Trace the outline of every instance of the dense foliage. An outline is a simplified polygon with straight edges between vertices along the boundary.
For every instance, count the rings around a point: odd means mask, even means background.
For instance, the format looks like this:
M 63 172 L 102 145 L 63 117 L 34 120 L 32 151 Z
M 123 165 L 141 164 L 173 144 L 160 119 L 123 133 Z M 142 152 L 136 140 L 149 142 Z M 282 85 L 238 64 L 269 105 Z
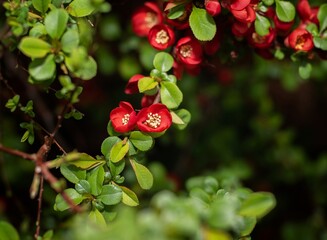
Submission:
M 252 239 L 325 239 L 327 235 L 326 222 L 326 196 L 323 189 L 327 171 L 324 114 L 327 68 L 327 5 L 324 1 L 242 0 L 178 0 L 149 2 L 133 1 L 75 0 L 8 0 L 3 3 L 1 10 L 0 134 L 1 191 L 0 196 L 0 239 L 165 239 Z

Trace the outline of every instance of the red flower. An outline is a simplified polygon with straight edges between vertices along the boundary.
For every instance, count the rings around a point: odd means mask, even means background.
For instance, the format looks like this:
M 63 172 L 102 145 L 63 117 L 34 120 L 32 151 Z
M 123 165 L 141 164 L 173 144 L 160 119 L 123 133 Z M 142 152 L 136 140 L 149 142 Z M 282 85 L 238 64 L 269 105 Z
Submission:
M 261 36 L 254 31 L 254 29 L 253 27 L 251 33 L 249 33 L 248 38 L 249 43 L 254 47 L 257 48 L 261 48 L 261 49 L 270 47 L 272 44 L 276 36 L 276 33 L 274 29 L 270 28 L 268 34 L 264 36 Z
M 144 5 L 136 9 L 132 16 L 132 28 L 136 35 L 141 36 L 147 36 L 151 28 L 156 25 L 162 23 L 163 19 L 163 16 L 160 9 L 159 9 L 158 5 L 152 2 L 145 2 Z
M 219 2 L 217 1 L 219 0 L 205 0 L 205 8 L 208 13 L 212 16 L 214 16 L 218 15 L 221 11 L 221 6 Z
M 135 74 L 137 75 L 132 76 L 129 80 L 125 88 L 125 94 L 132 94 L 139 93 L 138 85 L 138 81 L 142 78 L 144 77 L 144 76 L 140 74 Z
M 290 47 L 297 51 L 309 51 L 314 47 L 312 35 L 307 30 L 298 28 L 294 30 L 293 30 L 289 36 L 285 39 L 285 45 Z
M 165 105 L 160 103 L 156 103 L 146 108 L 144 108 L 138 113 L 137 122 L 136 124 L 140 131 L 145 132 L 162 132 L 164 131 L 170 127 L 172 123 L 172 117 L 168 109 Z
M 236 19 L 242 22 L 251 23 L 256 20 L 256 15 L 254 10 L 251 5 L 249 5 L 245 8 L 241 10 L 237 10 L 231 9 L 231 12 Z
M 192 66 L 200 64 L 202 61 L 202 47 L 198 40 L 195 39 L 191 37 L 187 36 L 180 39 L 179 40 L 176 45 L 174 50 L 174 54 L 177 60 L 186 65 Z
M 279 20 L 276 14 L 273 19 L 274 21 L 275 26 L 278 32 L 279 31 L 284 32 L 288 32 L 292 27 L 294 23 L 294 20 L 290 22 L 284 22 Z
M 136 113 L 130 103 L 123 101 L 119 103 L 119 107 L 118 107 L 114 109 L 110 112 L 110 118 L 113 127 L 116 132 L 123 133 L 128 132 L 134 129 L 135 128 L 136 118 Z
M 239 11 L 245 8 L 250 4 L 251 0 L 223 0 L 222 3 L 223 7 L 234 10 Z
M 164 24 L 160 24 L 155 26 L 149 31 L 148 38 L 148 39 L 150 43 L 155 49 L 159 50 L 163 50 L 169 47 L 174 43 L 175 39 L 175 35 L 173 30 L 168 26 Z
M 299 15 L 301 20 L 304 22 L 312 22 L 318 25 L 319 23 L 317 16 L 318 9 L 317 7 L 311 8 L 311 6 L 309 4 L 308 0 L 299 0 L 298 4 L 297 5 L 297 11 Z
M 143 95 L 142 99 L 141 100 L 141 105 L 144 109 L 144 107 L 148 107 L 153 104 L 153 103 L 155 100 L 157 96 L 156 94 L 154 95 Z

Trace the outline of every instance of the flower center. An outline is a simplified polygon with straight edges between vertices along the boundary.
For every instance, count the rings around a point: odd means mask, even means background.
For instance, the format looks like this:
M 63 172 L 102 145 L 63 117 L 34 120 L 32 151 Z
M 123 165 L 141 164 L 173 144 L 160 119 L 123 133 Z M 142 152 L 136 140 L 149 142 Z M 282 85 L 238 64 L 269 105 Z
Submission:
M 189 45 L 183 45 L 182 47 L 181 45 L 180 52 L 180 53 L 184 58 L 189 57 L 192 55 L 192 50 L 193 50 L 191 46 Z
M 164 30 L 159 30 L 161 31 L 157 32 L 155 40 L 158 44 L 166 44 L 168 42 L 169 38 L 169 37 L 166 31 Z
M 157 113 L 154 114 L 150 112 L 151 113 L 148 113 L 147 117 L 148 117 L 146 121 L 145 120 L 144 124 L 150 126 L 148 127 L 157 128 L 159 125 L 160 127 L 161 121 L 161 116 Z
M 125 114 L 123 118 L 122 119 L 122 123 L 123 125 L 127 125 L 130 118 L 130 114 Z
M 157 21 L 157 18 L 155 14 L 150 12 L 147 12 L 144 20 L 146 25 L 148 28 L 152 28 L 155 24 L 156 26 Z
M 253 32 L 252 37 L 253 41 L 256 43 L 261 44 L 265 42 L 265 37 L 263 36 L 258 35 L 260 34 L 254 33 Z
M 301 35 L 302 36 L 297 37 L 295 47 L 295 49 L 300 50 L 303 48 L 306 38 L 305 40 L 305 36 Z

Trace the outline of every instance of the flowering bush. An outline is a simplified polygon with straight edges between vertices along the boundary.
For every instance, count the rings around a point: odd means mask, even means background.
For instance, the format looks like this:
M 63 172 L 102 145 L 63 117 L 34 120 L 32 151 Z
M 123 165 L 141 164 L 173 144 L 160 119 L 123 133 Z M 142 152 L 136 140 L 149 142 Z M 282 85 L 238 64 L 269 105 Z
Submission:
M 109 239 L 180 239 L 249 239 L 258 222 L 276 206 L 276 198 L 272 193 L 284 183 L 298 180 L 288 172 L 303 174 L 300 178 L 320 183 L 319 176 L 326 173 L 326 158 L 318 159 L 317 164 L 305 165 L 306 156 L 292 145 L 292 135 L 283 128 L 281 117 L 275 112 L 268 92 L 275 89 L 270 82 L 259 80 L 273 78 L 281 72 L 288 74 L 283 84 L 290 88 L 307 79 L 323 79 L 326 73 L 327 31 L 327 4 L 320 2 L 273 0 L 187 0 L 120 3 L 101 0 L 7 0 L 3 4 L 1 23 L 1 69 L 0 76 L 3 119 L 0 139 L 1 165 L 10 165 L 11 160 L 24 159 L 33 163 L 23 175 L 32 176 L 29 194 L 31 199 L 38 198 L 35 218 L 26 218 L 27 224 L 14 218 L 10 209 L 15 207 L 8 200 L 12 192 L 6 171 L 2 171 L 2 181 L 8 192 L 0 196 L 0 239 L 19 239 L 34 233 L 34 239 Z M 253 184 L 255 191 L 242 187 L 241 180 L 247 179 L 250 186 L 261 173 L 269 172 L 266 180 Z M 325 233 L 323 212 L 316 210 L 320 220 L 317 228 Z M 326 205 L 325 197 L 317 194 L 314 199 L 319 207 Z M 15 165 L 9 173 L 18 181 L 20 174 Z M 25 131 L 17 139 L 16 124 Z M 289 65 L 297 67 L 297 71 L 280 70 Z M 102 119 L 93 125 L 88 117 Z M 157 164 L 146 157 L 163 159 Z M 19 207 L 25 198 L 14 199 Z M 285 226 L 283 236 L 291 236 Z M 112 81 L 121 77 L 127 82 Z M 31 231 L 32 219 L 37 225 Z M 92 152 L 87 146 L 96 145 Z M 64 220 L 69 228 L 61 225 Z M 282 180 L 275 179 L 280 173 Z

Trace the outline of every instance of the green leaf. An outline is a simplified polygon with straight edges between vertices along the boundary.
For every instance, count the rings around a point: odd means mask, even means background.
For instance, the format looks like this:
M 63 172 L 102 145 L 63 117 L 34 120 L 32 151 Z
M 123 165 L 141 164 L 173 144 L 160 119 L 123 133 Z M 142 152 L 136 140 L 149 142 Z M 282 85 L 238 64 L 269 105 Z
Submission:
M 173 109 L 178 107 L 182 101 L 183 99 L 183 95 L 182 93 L 176 84 L 169 82 L 162 82 L 160 83 L 161 87 L 160 90 L 161 102 L 166 105 L 169 109 Z
M 123 193 L 122 194 L 122 189 L 118 186 L 112 184 L 108 184 L 103 186 L 101 194 L 97 197 L 103 204 L 108 205 L 115 205 L 121 202 Z
M 248 198 L 243 202 L 239 210 L 239 214 L 243 216 L 254 217 L 260 218 L 267 214 L 270 210 L 274 208 L 276 204 L 276 201 L 274 195 L 268 192 L 257 192 L 249 194 Z
M 0 239 L 7 240 L 19 240 L 20 238 L 16 229 L 9 223 L 5 221 L 0 221 Z
M 50 54 L 44 58 L 38 58 L 33 60 L 29 65 L 29 72 L 32 77 L 37 81 L 45 81 L 53 78 L 55 74 L 56 70 L 56 65 L 54 59 L 54 55 L 52 54 Z
M 193 6 L 193 9 L 190 15 L 189 19 L 189 23 L 192 31 L 194 35 L 198 40 L 203 41 L 209 41 L 213 39 L 216 33 L 216 25 L 214 20 L 212 16 L 208 14 L 206 10 L 204 9 Z
M 52 1 L 50 0 L 32 0 L 33 7 L 38 11 L 43 14 L 48 10 L 50 2 Z
M 156 69 L 162 72 L 166 72 L 170 70 L 172 68 L 174 61 L 173 57 L 168 53 L 164 52 L 160 52 L 156 54 L 153 61 L 153 64 Z
M 172 119 L 173 123 L 177 124 L 178 129 L 182 130 L 182 129 L 186 128 L 186 127 L 191 120 L 191 115 L 189 111 L 185 109 L 179 109 L 174 112 L 172 111 L 170 112 L 172 116 Z
M 33 37 L 23 37 L 18 47 L 20 51 L 21 51 L 27 56 L 33 58 L 42 58 L 51 51 L 51 45 L 43 40 Z
M 104 183 L 104 178 L 105 174 L 104 169 L 102 166 L 98 166 L 97 168 L 93 169 L 87 177 L 87 181 L 89 182 L 91 189 L 91 191 L 90 191 L 92 195 L 97 196 L 101 193 L 102 189 L 103 181 Z
M 139 201 L 137 195 L 133 191 L 126 187 L 120 186 L 120 187 L 122 190 L 122 202 L 127 205 L 130 206 L 137 206 L 139 205 Z
M 39 38 L 37 37 L 43 36 L 47 34 L 47 32 L 44 25 L 41 23 L 40 22 L 36 23 L 33 27 L 29 32 L 29 36 Z
M 130 160 L 130 161 L 138 182 L 141 188 L 144 189 L 149 189 L 152 187 L 153 183 L 153 177 L 151 173 L 146 167 L 141 164 L 137 163 L 135 160 L 131 159 Z
M 129 148 L 128 140 L 127 142 L 121 141 L 114 144 L 114 145 L 110 151 L 110 160 L 115 163 L 121 161 L 125 156 L 128 152 Z
M 323 49 L 321 50 L 327 51 L 327 38 L 317 37 L 319 36 L 313 38 L 314 45 L 316 48 Z
M 91 187 L 88 181 L 84 180 L 80 180 L 75 186 L 76 191 L 81 194 L 91 193 Z
M 185 4 L 180 4 L 170 9 L 167 15 L 168 18 L 171 19 L 176 19 L 180 17 L 184 14 L 185 10 Z
M 159 82 L 155 81 L 156 80 L 150 77 L 144 77 L 140 79 L 139 78 L 138 84 L 138 88 L 141 94 L 142 93 L 146 91 L 151 90 L 157 87 L 158 83 Z
M 260 36 L 264 36 L 268 34 L 269 34 L 269 29 L 271 25 L 269 19 L 265 17 L 260 15 L 261 14 L 256 14 L 256 19 L 254 24 L 256 33 L 260 35 Z
M 10 109 L 11 112 L 14 112 L 16 109 L 19 103 L 20 97 L 19 95 L 15 95 L 14 97 L 8 100 L 5 106 L 6 108 Z
M 90 212 L 88 216 L 88 218 L 91 222 L 95 224 L 95 226 L 100 226 L 102 228 L 107 227 L 106 222 L 104 217 L 101 213 L 97 208 L 93 208 Z
M 138 149 L 142 151 L 148 151 L 153 145 L 154 141 L 152 137 L 148 135 L 146 135 L 139 131 L 134 131 L 130 134 L 130 138 L 129 138 L 133 145 Z
M 204 191 L 203 189 L 199 188 L 193 188 L 190 192 L 190 196 L 197 199 L 201 200 L 203 203 L 208 204 L 210 203 L 210 198 L 209 194 Z
M 73 152 L 69 153 L 63 157 L 64 162 L 68 163 L 69 164 L 74 165 L 79 168 L 84 169 L 90 169 L 105 163 L 105 161 L 103 160 L 96 159 L 89 155 L 85 153 Z
M 102 142 L 101 147 L 101 153 L 104 155 L 107 160 L 109 160 L 110 154 L 110 152 L 112 148 L 117 142 L 121 141 L 120 137 L 112 136 L 107 138 Z
M 321 5 L 320 6 L 318 12 L 317 17 L 319 21 L 320 29 L 320 34 L 324 32 L 322 31 L 325 31 L 327 27 L 327 5 L 326 3 Z
M 245 236 L 250 235 L 254 228 L 257 222 L 256 218 L 254 217 L 244 217 L 243 219 L 243 223 L 241 228 L 240 230 L 240 234 L 241 236 Z
M 90 15 L 95 9 L 90 0 L 74 0 L 68 5 L 67 10 L 67 12 L 71 15 L 75 17 L 84 17 Z
M 308 79 L 310 77 L 312 69 L 312 65 L 309 63 L 304 63 L 304 64 L 299 66 L 299 73 L 300 77 L 304 79 Z
M 60 171 L 63 176 L 69 181 L 76 184 L 81 180 L 85 180 L 86 178 L 86 171 L 84 170 L 82 170 L 73 165 L 63 164 L 60 167 Z
M 60 9 L 56 8 L 52 10 L 46 15 L 46 16 L 44 20 L 44 24 L 47 31 L 50 36 L 54 39 L 58 39 L 61 37 L 65 30 L 66 29 L 69 16 L 67 12 L 63 9 Z
M 75 29 L 68 29 L 63 35 L 61 39 L 62 50 L 66 53 L 70 53 L 72 50 L 73 49 L 78 47 L 79 43 L 79 34 L 77 30 Z
M 65 189 L 64 192 L 72 201 L 75 205 L 77 205 L 81 203 L 85 198 L 74 189 L 72 188 L 67 188 L 69 189 Z M 58 211 L 62 211 L 66 210 L 70 207 L 64 199 L 61 194 L 58 194 L 56 197 L 55 202 L 54 209 Z
M 278 0 L 277 2 L 276 0 L 276 13 L 279 20 L 283 22 L 290 22 L 294 20 L 296 12 L 295 9 L 294 5 L 291 2 L 287 1 L 282 1 Z
M 274 4 L 275 0 L 263 0 L 262 2 L 267 6 L 272 6 L 270 5 Z

